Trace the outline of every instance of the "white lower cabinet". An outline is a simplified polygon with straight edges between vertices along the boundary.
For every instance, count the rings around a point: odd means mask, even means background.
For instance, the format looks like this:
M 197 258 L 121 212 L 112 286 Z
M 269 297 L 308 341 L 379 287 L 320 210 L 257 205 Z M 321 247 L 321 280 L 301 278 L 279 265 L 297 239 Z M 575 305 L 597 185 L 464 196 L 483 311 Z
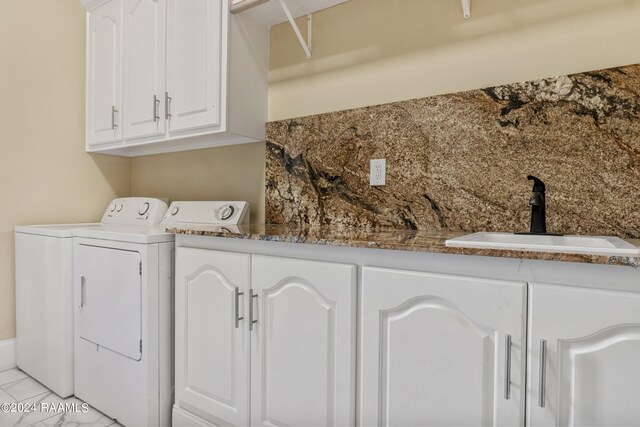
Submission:
M 176 304 L 175 308 L 176 322 L 176 352 L 175 363 L 177 416 L 175 407 L 173 425 L 183 425 L 188 423 L 178 421 L 182 412 L 199 417 L 215 425 L 231 425 L 244 426 L 249 425 L 249 334 L 245 319 L 235 321 L 244 314 L 240 299 L 246 300 L 250 286 L 250 255 L 179 247 L 176 254 Z
M 339 264 L 259 256 L 252 256 L 252 286 L 256 301 L 253 318 L 258 321 L 253 328 L 251 354 L 251 385 L 252 425 L 269 426 L 347 426 L 355 424 L 356 289 L 357 271 L 356 266 Z
M 640 294 L 635 288 L 639 278 L 635 271 L 600 269 L 611 283 L 600 283 L 576 266 L 555 263 L 546 267 L 572 280 L 571 286 L 531 283 L 529 275 L 513 274 L 510 281 L 473 277 L 469 268 L 464 276 L 362 266 L 362 258 L 345 256 L 347 264 L 194 248 L 178 244 L 176 259 L 176 398 L 173 414 L 173 425 L 301 426 L 640 426 Z M 362 271 L 358 294 L 358 264 Z M 385 262 L 377 253 L 370 259 Z
M 640 293 L 568 287 L 532 283 L 530 289 L 529 314 L 529 351 L 528 362 L 529 370 L 527 408 L 527 424 L 533 426 L 640 426 Z
M 509 282 L 364 267 L 363 271 L 360 320 L 361 324 L 359 367 L 359 387 L 360 399 L 359 424 L 366 426 L 448 426 L 522 425 L 524 418 L 524 406 L 526 283 Z
M 356 302 L 357 268 L 351 265 L 262 256 L 179 247 L 176 256 L 176 398 L 173 417 L 173 425 L 236 425 L 344 426 L 355 424 Z

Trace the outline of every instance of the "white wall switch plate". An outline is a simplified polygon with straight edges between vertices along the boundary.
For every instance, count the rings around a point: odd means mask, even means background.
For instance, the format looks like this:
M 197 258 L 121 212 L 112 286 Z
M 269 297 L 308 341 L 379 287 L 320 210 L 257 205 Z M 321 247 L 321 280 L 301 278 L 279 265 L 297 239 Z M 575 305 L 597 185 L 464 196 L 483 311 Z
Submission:
M 382 186 L 386 185 L 386 159 L 375 159 L 370 161 L 370 186 Z

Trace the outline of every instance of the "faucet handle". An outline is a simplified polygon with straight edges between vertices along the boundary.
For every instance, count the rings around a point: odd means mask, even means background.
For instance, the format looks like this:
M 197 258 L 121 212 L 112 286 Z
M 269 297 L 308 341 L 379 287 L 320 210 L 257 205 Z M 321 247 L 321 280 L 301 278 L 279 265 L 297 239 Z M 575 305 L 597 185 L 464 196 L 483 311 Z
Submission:
M 531 175 L 529 175 L 527 179 L 532 180 L 534 181 L 534 185 L 532 191 L 535 192 L 545 193 L 545 185 L 543 181 L 536 177 Z

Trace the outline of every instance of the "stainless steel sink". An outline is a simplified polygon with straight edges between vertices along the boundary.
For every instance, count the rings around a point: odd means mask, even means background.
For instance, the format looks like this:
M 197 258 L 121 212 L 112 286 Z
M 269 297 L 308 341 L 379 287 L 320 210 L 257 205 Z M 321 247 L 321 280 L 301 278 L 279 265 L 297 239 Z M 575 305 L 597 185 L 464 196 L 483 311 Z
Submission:
M 640 256 L 640 248 L 633 245 L 617 237 L 605 236 L 575 236 L 521 235 L 505 233 L 479 232 L 447 240 L 445 246 L 456 247 L 531 251 L 559 253 L 635 257 Z

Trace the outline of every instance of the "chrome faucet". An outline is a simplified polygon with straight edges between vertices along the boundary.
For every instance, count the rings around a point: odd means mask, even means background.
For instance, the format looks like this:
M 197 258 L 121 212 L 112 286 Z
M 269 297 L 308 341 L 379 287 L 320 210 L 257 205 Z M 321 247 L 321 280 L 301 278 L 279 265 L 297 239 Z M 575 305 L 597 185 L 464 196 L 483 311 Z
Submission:
M 532 193 L 529 202 L 531 206 L 531 217 L 530 234 L 546 234 L 546 215 L 545 196 L 545 183 L 537 177 L 529 175 L 527 179 L 535 181 L 534 182 Z

